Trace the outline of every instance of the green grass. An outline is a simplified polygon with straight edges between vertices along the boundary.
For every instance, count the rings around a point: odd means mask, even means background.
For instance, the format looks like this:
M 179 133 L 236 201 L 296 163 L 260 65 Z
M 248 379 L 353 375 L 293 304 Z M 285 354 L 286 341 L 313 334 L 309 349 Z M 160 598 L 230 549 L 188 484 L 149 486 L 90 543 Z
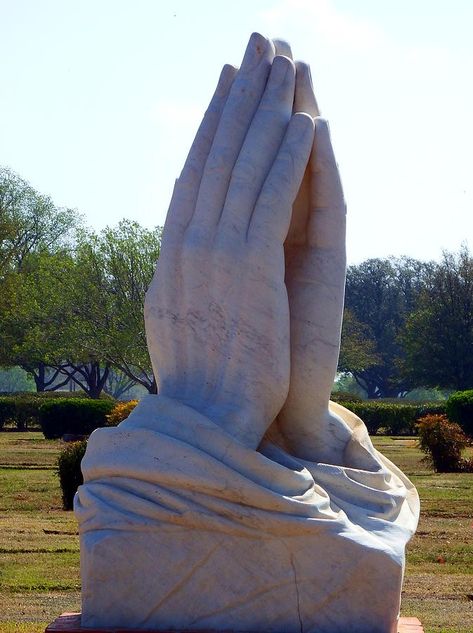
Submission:
M 426 633 L 471 633 L 473 629 L 473 474 L 436 474 L 422 462 L 423 455 L 417 447 L 415 439 L 380 437 L 374 437 L 374 445 L 405 472 L 417 487 L 421 501 L 421 517 L 416 534 L 408 545 L 406 572 L 402 600 L 402 615 L 418 617 L 422 622 Z
M 28 433 L 2 432 L 0 439 L 0 633 L 44 633 L 45 626 L 62 612 L 80 610 L 79 542 L 76 523 L 73 513 L 62 511 L 60 489 L 55 471 L 57 458 L 61 445 L 60 441 L 45 441 L 41 432 Z
M 80 611 L 79 546 L 76 521 L 72 512 L 64 512 L 61 507 L 61 497 L 55 465 L 61 442 L 47 441 L 37 432 L 24 433 L 0 432 L 0 633 L 43 633 L 46 625 L 63 611 Z M 406 574 L 403 592 L 402 615 L 420 617 L 426 633 L 471 633 L 473 629 L 473 474 L 435 474 L 425 464 L 413 438 L 374 437 L 375 446 L 410 476 L 418 489 L 422 505 L 422 512 L 418 530 L 408 547 Z

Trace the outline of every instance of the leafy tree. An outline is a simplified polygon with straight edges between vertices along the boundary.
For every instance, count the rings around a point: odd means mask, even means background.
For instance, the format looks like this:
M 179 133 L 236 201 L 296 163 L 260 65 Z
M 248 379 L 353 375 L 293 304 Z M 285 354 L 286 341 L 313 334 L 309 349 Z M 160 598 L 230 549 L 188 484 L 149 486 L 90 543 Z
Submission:
M 76 261 L 70 253 L 60 252 L 53 253 L 44 252 L 30 255 L 20 270 L 9 273 L 3 284 L 7 291 L 0 316 L 0 365 L 19 365 L 33 377 L 38 391 L 54 390 L 62 388 L 72 381 L 92 397 L 98 397 L 104 386 L 111 365 L 106 362 L 103 367 L 103 358 L 98 358 L 85 351 L 79 339 L 74 336 L 76 329 L 77 296 L 71 292 L 77 278 Z
M 332 391 L 332 395 L 341 393 L 344 394 L 352 394 L 357 397 L 364 400 L 367 396 L 366 392 L 360 387 L 353 377 L 351 373 L 347 372 L 342 373 L 338 374 L 334 383 Z
M 70 378 L 61 375 L 60 369 L 56 366 L 62 352 L 60 336 L 67 318 L 66 301 L 63 285 L 63 281 L 74 263 L 70 255 L 60 252 L 53 254 L 44 252 L 39 254 L 31 254 L 20 270 L 11 271 L 2 282 L 2 303 L 0 313 L 0 366 L 19 366 L 33 377 L 38 391 L 58 389 L 66 385 Z
M 473 387 L 473 257 L 465 245 L 458 254 L 445 252 L 441 263 L 433 269 L 427 279 L 427 283 L 421 294 L 418 309 L 408 317 L 403 334 L 403 340 L 406 352 L 404 371 L 409 380 L 421 386 L 447 389 L 464 390 Z
M 157 389 L 147 351 L 144 329 L 143 310 L 144 294 L 153 274 L 160 247 L 160 230 L 148 231 L 135 223 L 124 221 L 115 228 L 107 228 L 99 234 L 82 231 L 73 252 L 64 251 L 31 253 L 20 268 L 12 271 L 4 278 L 5 300 L 0 315 L 0 365 L 20 365 L 34 377 L 38 390 L 57 388 L 72 381 L 92 397 L 97 397 L 110 381 L 110 373 L 112 366 L 128 378 L 127 389 L 133 383 L 139 383 L 152 393 Z
M 349 309 L 345 308 L 344 313 L 341 340 L 341 344 L 338 368 L 338 372 L 361 372 L 376 365 L 380 361 L 380 357 L 376 352 L 376 343 L 372 338 L 369 326 L 359 321 L 353 312 Z
M 370 259 L 358 265 L 349 266 L 347 274 L 345 306 L 356 320 L 358 336 L 371 342 L 370 355 L 376 355 L 377 361 L 364 366 L 359 364 L 357 357 L 349 357 L 343 352 L 341 356 L 341 367 L 346 371 L 350 371 L 358 383 L 367 393 L 369 398 L 403 396 L 412 388 L 416 386 L 411 377 L 401 370 L 404 352 L 400 336 L 407 317 L 414 309 L 431 265 L 409 258 Z
M 117 370 L 152 393 L 156 392 L 156 383 L 152 370 L 146 343 L 143 310 L 145 292 L 152 278 L 160 250 L 161 229 L 147 230 L 136 223 L 124 220 L 115 228 L 107 228 L 98 235 L 90 233 L 83 235 L 76 252 L 76 279 L 70 294 L 76 294 L 74 319 L 70 322 L 75 323 L 77 343 L 88 353 L 105 359 Z
M 29 183 L 7 168 L 0 167 L 0 279 L 8 271 L 13 268 L 20 269 L 30 253 L 45 251 L 52 252 L 63 248 L 68 243 L 73 231 L 80 223 L 80 217 L 77 212 L 71 209 L 57 207 L 48 196 L 41 194 L 31 187 Z
M 58 381 L 59 371 L 47 366 L 42 347 L 42 341 L 49 343 L 41 330 L 42 326 L 38 303 L 48 303 L 50 274 L 47 266 L 38 265 L 42 257 L 60 256 L 72 247 L 75 231 L 81 223 L 80 217 L 74 210 L 56 207 L 50 198 L 34 190 L 29 183 L 7 168 L 0 168 L 0 365 L 7 366 L 19 365 L 33 376 L 38 390 L 63 386 L 67 380 Z M 50 309 L 45 311 L 50 317 L 52 326 L 57 319 Z M 39 285 L 38 274 L 31 275 L 34 269 L 46 277 Z M 40 285 L 43 293 L 41 297 L 38 292 Z

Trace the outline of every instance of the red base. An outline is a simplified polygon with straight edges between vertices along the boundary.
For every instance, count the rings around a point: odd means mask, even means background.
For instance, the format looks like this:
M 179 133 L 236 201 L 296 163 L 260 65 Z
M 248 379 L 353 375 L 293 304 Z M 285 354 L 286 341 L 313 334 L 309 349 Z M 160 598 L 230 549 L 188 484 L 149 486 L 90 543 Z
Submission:
M 85 628 L 81 627 L 80 619 L 81 613 L 64 613 L 46 628 L 45 633 L 56 633 L 60 632 L 67 633 L 146 633 L 142 630 L 118 628 L 114 627 L 97 629 L 93 628 Z M 398 633 L 424 633 L 421 623 L 417 618 L 409 617 L 401 617 L 399 621 Z M 147 630 L 151 633 L 176 633 L 175 631 L 171 632 L 163 631 L 151 631 Z M 202 631 L 196 632 L 188 631 L 185 633 L 203 633 Z

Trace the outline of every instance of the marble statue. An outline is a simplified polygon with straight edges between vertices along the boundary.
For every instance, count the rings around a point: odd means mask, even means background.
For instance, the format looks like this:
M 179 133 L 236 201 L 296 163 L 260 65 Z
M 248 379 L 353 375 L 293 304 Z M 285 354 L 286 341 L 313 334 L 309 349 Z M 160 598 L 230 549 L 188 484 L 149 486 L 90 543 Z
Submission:
M 189 631 L 233 631 L 265 633 L 396 633 L 406 543 L 415 531 L 419 510 L 418 495 L 409 480 L 373 447 L 364 424 L 355 415 L 329 400 L 337 364 L 343 304 L 345 265 L 345 204 L 327 122 L 319 115 L 307 64 L 293 61 L 289 45 L 253 33 L 239 70 L 226 65 L 172 195 L 158 267 L 146 297 L 145 317 L 149 350 L 160 393 L 144 397 L 128 419 L 115 428 L 99 429 L 92 434 L 83 463 L 84 483 L 77 493 L 75 508 L 81 532 L 82 626 Z

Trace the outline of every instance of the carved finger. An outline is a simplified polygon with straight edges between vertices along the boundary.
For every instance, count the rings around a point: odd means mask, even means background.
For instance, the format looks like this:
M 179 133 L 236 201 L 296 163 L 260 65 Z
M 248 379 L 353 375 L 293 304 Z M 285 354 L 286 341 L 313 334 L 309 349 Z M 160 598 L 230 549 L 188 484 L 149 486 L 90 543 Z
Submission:
M 258 109 L 254 117 L 234 168 L 218 230 L 221 238 L 233 240 L 237 236 L 245 240 L 252 213 L 261 190 L 275 160 L 291 118 L 295 79 L 295 68 L 291 60 L 286 57 L 278 56 L 274 60 L 266 88 Z
M 251 37 L 242 64 L 233 84 L 222 114 L 204 170 L 195 211 L 190 224 L 195 224 L 201 228 L 208 227 L 213 230 L 218 222 L 224 205 L 232 172 L 254 115 L 264 92 L 274 55 L 274 48 L 271 42 L 256 32 Z
M 251 219 L 248 235 L 248 240 L 253 240 L 264 244 L 268 243 L 282 245 L 286 236 L 290 222 L 292 206 L 303 177 L 313 142 L 314 128 L 314 119 L 305 113 L 296 113 L 292 117 L 282 144 L 275 161 L 265 182 Z
M 312 176 L 312 206 L 308 232 L 309 242 L 312 247 L 332 250 L 339 257 L 345 259 L 345 253 L 346 207 L 339 173 L 332 146 L 328 124 L 326 120 L 321 118 L 315 118 L 315 139 L 314 143 L 315 159 L 315 165 Z
M 286 241 L 286 250 L 307 245 L 308 239 L 307 235 L 311 205 L 311 173 L 314 166 L 312 162 L 316 159 L 313 153 L 306 170 L 300 188 L 293 206 L 293 210 L 290 227 Z M 296 64 L 296 80 L 294 104 L 293 112 L 305 112 L 314 117 L 319 115 L 317 102 L 314 94 L 310 72 L 310 68 L 306 63 L 299 61 Z
M 190 150 L 180 177 L 176 181 L 165 225 L 163 236 L 163 246 L 169 242 L 174 245 L 182 235 L 193 214 L 204 168 L 222 112 L 235 77 L 237 69 L 230 65 L 225 65 L 221 72 L 217 87 L 202 121 Z
M 296 63 L 296 83 L 294 105 L 294 112 L 305 112 L 314 117 L 320 116 L 320 112 L 314 92 L 310 69 L 309 65 L 304 62 L 298 61 Z

